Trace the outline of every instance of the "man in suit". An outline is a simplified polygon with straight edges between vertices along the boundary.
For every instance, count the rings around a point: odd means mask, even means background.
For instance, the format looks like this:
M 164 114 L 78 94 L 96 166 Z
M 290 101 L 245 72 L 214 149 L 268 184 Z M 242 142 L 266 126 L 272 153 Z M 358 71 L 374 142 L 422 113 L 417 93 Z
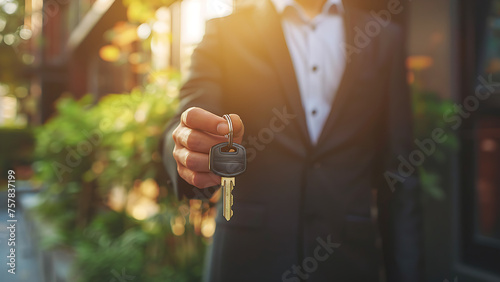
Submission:
M 246 145 L 249 161 L 246 172 L 237 178 L 234 193 L 234 214 L 230 222 L 223 219 L 220 207 L 216 220 L 217 224 L 205 279 L 213 282 L 254 281 L 380 281 L 381 276 L 390 281 L 421 281 L 422 254 L 419 191 L 415 175 L 385 179 L 384 175 L 398 176 L 398 155 L 408 156 L 412 148 L 412 129 L 410 99 L 406 82 L 404 37 L 401 28 L 391 21 L 345 5 L 339 0 L 259 0 L 240 8 L 230 16 L 208 21 L 204 38 L 193 54 L 190 77 L 180 91 L 180 113 L 169 124 L 164 145 L 164 161 L 178 198 L 209 198 L 219 188 L 220 178 L 209 172 L 208 153 L 212 145 L 227 141 L 228 125 L 221 115 L 231 112 L 235 132 L 235 142 Z M 390 0 L 393 9 L 398 9 L 395 0 Z M 382 238 L 381 248 L 376 238 Z M 378 21 L 379 30 L 373 29 Z

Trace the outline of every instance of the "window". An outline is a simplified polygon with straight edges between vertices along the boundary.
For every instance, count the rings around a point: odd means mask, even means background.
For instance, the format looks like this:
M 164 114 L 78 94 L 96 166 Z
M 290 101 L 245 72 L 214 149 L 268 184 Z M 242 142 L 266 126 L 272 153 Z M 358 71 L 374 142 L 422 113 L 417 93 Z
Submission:
M 499 274 L 498 262 L 500 261 L 500 87 L 497 86 L 500 81 L 500 0 L 482 1 L 471 1 L 461 0 L 461 13 L 462 29 L 461 40 L 462 46 L 460 57 L 462 61 L 461 76 L 461 93 L 460 102 L 467 103 L 471 96 L 479 97 L 477 88 L 482 85 L 484 94 L 487 87 L 489 95 L 486 99 L 479 99 L 479 104 L 464 121 L 460 131 L 461 144 L 460 155 L 460 173 L 458 177 L 460 185 L 459 219 L 460 225 L 458 240 L 460 250 L 458 258 L 460 262 L 479 270 Z

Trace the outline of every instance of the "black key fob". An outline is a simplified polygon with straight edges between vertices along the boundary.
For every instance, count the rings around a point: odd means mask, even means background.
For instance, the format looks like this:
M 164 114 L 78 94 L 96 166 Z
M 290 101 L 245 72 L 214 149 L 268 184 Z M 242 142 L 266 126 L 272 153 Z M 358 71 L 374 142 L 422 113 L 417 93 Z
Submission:
M 216 145 L 211 148 L 209 155 L 209 167 L 212 172 L 217 175 L 223 177 L 234 177 L 242 173 L 246 170 L 246 150 L 242 145 L 235 143 L 232 144 L 232 147 L 228 147 L 228 143 L 224 142 Z

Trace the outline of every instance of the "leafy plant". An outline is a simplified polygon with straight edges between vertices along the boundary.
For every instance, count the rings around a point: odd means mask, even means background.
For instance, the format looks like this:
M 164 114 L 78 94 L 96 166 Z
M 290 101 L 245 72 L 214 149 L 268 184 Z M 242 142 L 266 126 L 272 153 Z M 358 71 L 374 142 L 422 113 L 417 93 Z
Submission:
M 418 168 L 423 189 L 426 194 L 435 199 L 443 199 L 445 196 L 442 187 L 444 179 L 443 175 L 447 175 L 446 169 L 448 166 L 449 158 L 454 151 L 458 148 L 458 139 L 455 132 L 447 125 L 443 117 L 444 113 L 452 109 L 453 105 L 452 101 L 440 98 L 435 92 L 425 90 L 416 83 L 412 87 L 415 125 L 414 134 L 416 139 L 423 140 L 432 137 L 432 131 L 435 129 L 442 129 L 446 138 L 444 142 L 436 145 L 435 151 L 427 157 L 424 163 Z
M 134 281 L 188 281 L 199 280 L 206 245 L 212 233 L 210 227 L 215 225 L 213 218 L 213 204 L 198 201 L 180 202 L 167 189 L 166 179 L 159 151 L 159 142 L 165 125 L 175 112 L 178 80 L 172 78 L 168 92 L 151 86 L 142 91 L 136 90 L 129 94 L 116 94 L 108 95 L 95 103 L 90 95 L 77 101 L 70 97 L 61 98 L 57 104 L 57 114 L 48 122 L 36 130 L 36 161 L 34 165 L 37 172 L 37 180 L 46 186 L 40 194 L 42 201 L 37 210 L 40 215 L 50 222 L 57 232 L 46 240 L 47 247 L 68 246 L 74 248 L 76 255 L 75 274 L 82 281 L 110 281 L 123 270 L 127 275 L 135 276 Z M 202 237 L 202 225 L 209 227 Z

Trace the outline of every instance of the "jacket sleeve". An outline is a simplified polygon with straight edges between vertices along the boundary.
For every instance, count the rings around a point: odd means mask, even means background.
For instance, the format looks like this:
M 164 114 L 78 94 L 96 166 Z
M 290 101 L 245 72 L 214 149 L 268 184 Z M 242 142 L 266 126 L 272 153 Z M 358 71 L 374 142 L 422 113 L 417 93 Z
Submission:
M 422 281 L 423 258 L 422 253 L 423 248 L 422 235 L 420 188 L 418 178 L 418 168 L 412 165 L 413 169 L 402 164 L 402 158 L 407 160 L 414 149 L 413 136 L 413 118 L 410 92 L 406 80 L 407 71 L 405 65 L 406 54 L 405 38 L 401 28 L 397 25 L 393 34 L 395 39 L 391 46 L 393 50 L 389 57 L 390 64 L 388 70 L 388 94 L 386 118 L 386 142 L 384 174 L 384 184 L 378 192 L 378 204 L 380 228 L 382 237 L 384 256 L 388 281 Z
M 177 113 L 172 119 L 167 126 L 163 138 L 161 151 L 164 165 L 174 190 L 179 200 L 186 196 L 189 199 L 204 199 L 211 198 L 218 187 L 210 187 L 203 190 L 189 184 L 179 176 L 175 159 L 173 157 L 174 142 L 172 137 L 172 133 L 179 123 L 181 113 L 191 107 L 199 107 L 216 114 L 221 115 L 221 109 L 222 83 L 221 65 L 222 51 L 220 45 L 218 34 L 217 22 L 223 19 L 214 19 L 207 22 L 204 38 L 194 51 L 191 60 L 190 72 L 187 80 L 181 89 L 179 95 L 179 107 Z

